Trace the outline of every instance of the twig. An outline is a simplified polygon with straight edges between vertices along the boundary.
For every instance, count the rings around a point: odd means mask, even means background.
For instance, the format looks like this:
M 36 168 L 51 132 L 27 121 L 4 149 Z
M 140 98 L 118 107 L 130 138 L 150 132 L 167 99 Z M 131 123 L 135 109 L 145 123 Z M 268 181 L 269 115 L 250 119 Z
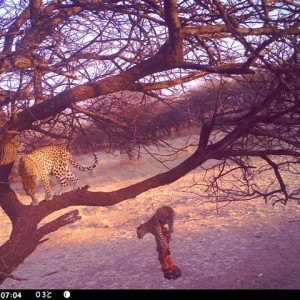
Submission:
M 297 220 L 291 220 L 287 221 L 292 223 L 293 222 L 299 222 L 300 220 L 300 219 L 295 219 Z
M 1 276 L 15 280 L 20 281 L 26 281 L 29 279 L 25 278 L 21 278 L 14 275 L 12 275 L 2 272 L 0 272 L 0 276 Z
M 39 243 L 39 245 L 49 240 L 49 238 L 45 238 L 45 239 L 39 241 L 38 245 Z
M 50 276 L 50 275 L 58 273 L 60 271 L 55 271 L 51 272 L 41 276 L 42 277 Z

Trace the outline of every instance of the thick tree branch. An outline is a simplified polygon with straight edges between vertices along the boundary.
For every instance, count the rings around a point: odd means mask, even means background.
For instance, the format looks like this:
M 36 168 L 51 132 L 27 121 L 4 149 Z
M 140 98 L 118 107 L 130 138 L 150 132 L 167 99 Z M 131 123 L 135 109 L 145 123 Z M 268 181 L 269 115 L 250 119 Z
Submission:
M 290 35 L 300 35 L 300 22 L 296 22 L 293 26 L 285 29 L 280 29 L 276 28 L 276 29 L 268 27 L 254 28 L 235 28 L 235 31 L 244 36 L 253 36 L 270 35 L 277 34 L 281 36 Z M 227 26 L 224 23 L 219 25 L 209 25 L 193 27 L 186 26 L 188 27 L 183 28 L 183 34 L 184 38 L 195 35 L 211 34 L 222 33 L 229 33 Z
M 52 201 L 42 201 L 36 208 L 36 214 L 41 221 L 46 216 L 50 213 L 69 206 L 79 205 L 96 206 L 107 206 L 114 205 L 125 200 L 133 198 L 142 193 L 151 189 L 174 182 L 199 166 L 209 159 L 216 158 L 218 153 L 222 151 L 235 140 L 244 134 L 244 130 L 248 130 L 244 123 L 242 127 L 238 127 L 222 139 L 214 144 L 208 146 L 204 149 L 204 145 L 199 144 L 198 149 L 187 159 L 174 168 L 132 185 L 112 192 L 90 192 L 85 189 L 65 193 L 59 196 L 55 196 Z M 247 126 L 251 126 L 250 122 Z
M 62 227 L 73 223 L 81 219 L 81 216 L 79 216 L 79 211 L 77 210 L 73 210 L 63 215 L 48 223 L 44 225 L 38 229 L 38 234 L 40 237 L 41 238 L 46 235 L 57 230 Z
M 103 114 L 86 109 L 83 108 L 78 106 L 73 103 L 71 103 L 71 108 L 78 112 L 84 113 L 85 115 L 98 119 L 108 121 L 121 127 L 125 127 L 125 129 L 128 125 L 125 123 L 116 119 L 117 118 L 112 117 L 108 115 Z
M 219 152 L 215 157 L 216 159 L 220 159 L 224 158 L 224 159 L 232 157 L 261 157 L 274 155 L 275 156 L 285 156 L 296 157 L 300 157 L 300 152 L 296 151 L 297 150 L 279 149 L 269 149 L 265 150 L 247 149 L 239 149 L 233 150 L 235 149 L 231 149 L 229 150 L 224 150 Z
M 177 5 L 177 1 L 175 0 L 164 0 L 164 10 L 166 23 L 168 27 L 169 35 L 170 48 L 168 58 L 177 62 L 182 61 L 183 59 L 183 39 L 180 20 L 178 16 Z
M 135 90 L 143 92 L 168 88 L 191 81 L 191 80 L 195 80 L 199 78 L 203 77 L 209 73 L 201 70 L 200 72 L 196 72 L 182 77 L 165 81 L 149 83 L 136 83 L 135 86 L 136 86 Z
M 222 64 L 219 66 L 204 65 L 187 62 L 183 62 L 177 66 L 180 68 L 193 70 L 194 69 L 203 71 L 208 73 L 225 74 L 253 74 L 256 72 L 254 71 L 249 69 L 246 63 L 238 63 Z
M 174 67 L 173 63 L 161 63 L 162 58 L 165 53 L 164 50 L 157 53 L 157 54 L 147 60 L 144 61 L 131 68 L 119 75 L 112 76 L 95 82 L 75 87 L 58 94 L 52 98 L 19 113 L 17 123 L 13 125 L 20 130 L 27 129 L 30 124 L 35 121 L 50 117 L 58 113 L 71 106 L 71 103 L 74 103 L 99 96 L 123 90 L 131 90 L 135 89 L 134 83 L 139 80 L 152 73 L 165 71 Z

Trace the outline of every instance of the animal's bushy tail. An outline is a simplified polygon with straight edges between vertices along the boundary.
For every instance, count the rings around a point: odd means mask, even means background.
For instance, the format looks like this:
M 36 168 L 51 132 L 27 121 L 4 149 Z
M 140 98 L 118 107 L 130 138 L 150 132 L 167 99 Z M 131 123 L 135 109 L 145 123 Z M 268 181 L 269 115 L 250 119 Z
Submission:
M 70 162 L 73 166 L 82 171 L 90 171 L 94 169 L 98 164 L 98 155 L 95 153 L 93 153 L 94 157 L 95 157 L 95 161 L 94 164 L 88 167 L 85 167 L 81 165 L 75 160 L 73 156 L 70 157 Z

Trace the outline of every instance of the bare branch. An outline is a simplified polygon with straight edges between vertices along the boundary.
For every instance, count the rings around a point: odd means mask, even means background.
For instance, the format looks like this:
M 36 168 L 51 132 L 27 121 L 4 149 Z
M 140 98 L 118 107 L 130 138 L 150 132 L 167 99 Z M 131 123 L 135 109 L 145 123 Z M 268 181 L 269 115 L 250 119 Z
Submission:
M 41 238 L 46 235 L 57 230 L 62 227 L 73 223 L 81 219 L 81 216 L 79 216 L 79 212 L 78 210 L 74 210 L 65 214 L 46 224 L 39 228 L 37 232 L 40 237 Z
M 7 278 L 8 278 L 18 281 L 25 281 L 29 279 L 26 278 L 21 278 L 17 276 L 9 274 L 2 272 L 0 272 L 0 276 Z

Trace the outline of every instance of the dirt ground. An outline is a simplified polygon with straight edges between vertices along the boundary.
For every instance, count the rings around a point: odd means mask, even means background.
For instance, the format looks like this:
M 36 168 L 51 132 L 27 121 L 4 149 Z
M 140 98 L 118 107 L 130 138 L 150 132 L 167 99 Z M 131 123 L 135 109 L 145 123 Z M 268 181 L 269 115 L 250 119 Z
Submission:
M 187 290 L 220 289 L 300 289 L 300 206 L 296 203 L 290 203 L 286 206 L 266 204 L 261 200 L 227 204 L 217 210 L 215 203 L 207 202 L 191 189 L 187 191 L 186 187 L 196 177 L 195 173 L 187 175 L 173 184 L 155 189 L 112 207 L 73 207 L 57 213 L 51 217 L 53 218 L 73 209 L 79 208 L 82 219 L 49 235 L 49 241 L 40 245 L 33 254 L 24 261 L 13 274 L 19 277 L 29 279 L 25 281 L 6 280 L 0 287 L 2 289 L 135 289 L 183 289 Z M 141 240 L 136 237 L 136 227 L 143 221 L 147 220 L 160 205 L 171 205 L 176 211 L 175 229 L 170 246 L 172 260 L 182 271 L 182 276 L 175 280 L 168 280 L 163 277 L 157 257 L 154 238 L 148 234 Z M 98 171 L 94 175 L 80 179 L 83 185 L 93 180 L 92 190 L 111 190 L 136 182 L 157 172 L 158 168 L 150 159 L 142 159 L 134 164 L 127 164 L 120 158 L 102 154 L 100 158 L 101 164 Z M 0 212 L 2 223 L 0 241 L 4 242 L 10 234 L 10 224 L 4 213 Z M 31 202 L 21 189 L 20 184 L 16 182 L 15 189 L 24 203 Z M 299 178 L 290 178 L 297 184 Z

